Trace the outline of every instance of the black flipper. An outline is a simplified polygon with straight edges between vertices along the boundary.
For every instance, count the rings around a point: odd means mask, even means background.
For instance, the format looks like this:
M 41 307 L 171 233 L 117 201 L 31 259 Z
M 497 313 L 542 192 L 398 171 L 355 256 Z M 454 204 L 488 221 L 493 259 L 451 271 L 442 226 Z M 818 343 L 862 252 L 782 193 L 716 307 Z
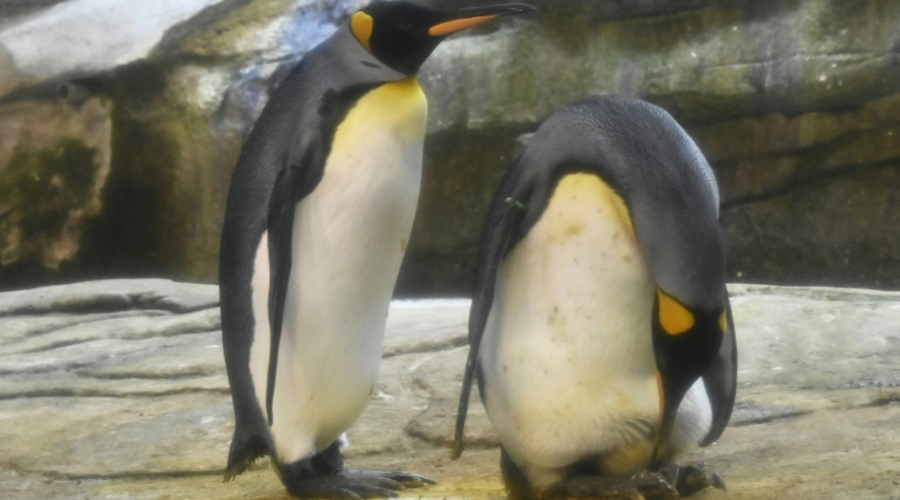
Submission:
M 377 84 L 353 85 L 340 90 L 330 89 L 321 94 L 317 109 L 317 127 L 311 127 L 303 132 L 286 156 L 286 166 L 278 175 L 273 189 L 268 218 L 268 246 L 270 273 L 269 306 L 269 317 L 271 333 L 270 353 L 267 376 L 266 405 L 269 427 L 274 423 L 272 410 L 279 348 L 283 322 L 283 314 L 292 264 L 292 240 L 296 205 L 314 190 L 322 178 L 336 129 L 356 102 Z
M 497 275 L 501 262 L 507 251 L 525 214 L 525 200 L 514 195 L 524 190 L 517 188 L 522 168 L 516 164 L 509 172 L 492 200 L 485 225 L 483 229 L 479 251 L 476 279 L 468 325 L 470 347 L 461 388 L 454 438 L 454 445 L 451 458 L 456 459 L 461 455 L 464 446 L 463 435 L 472 383 L 476 375 L 479 351 L 482 337 L 493 302 Z
M 700 446 L 706 446 L 716 441 L 721 435 L 730 419 L 736 396 L 737 368 L 737 355 L 736 334 L 730 302 L 726 295 L 726 306 L 728 331 L 724 334 L 718 354 L 706 373 L 702 376 L 710 402 L 713 418 L 710 430 L 706 437 L 700 442 Z
M 253 428 L 249 426 L 241 426 L 237 428 L 230 447 L 227 465 L 224 476 L 224 481 L 227 482 L 233 480 L 238 475 L 242 473 L 250 467 L 254 462 L 268 453 L 271 446 L 264 437 L 249 430 Z
M 273 426 L 273 401 L 285 301 L 290 276 L 292 261 L 292 237 L 294 218 L 294 169 L 286 168 L 280 173 L 273 192 L 268 221 L 268 248 L 270 272 L 269 305 L 270 345 L 266 392 L 266 410 L 268 425 Z

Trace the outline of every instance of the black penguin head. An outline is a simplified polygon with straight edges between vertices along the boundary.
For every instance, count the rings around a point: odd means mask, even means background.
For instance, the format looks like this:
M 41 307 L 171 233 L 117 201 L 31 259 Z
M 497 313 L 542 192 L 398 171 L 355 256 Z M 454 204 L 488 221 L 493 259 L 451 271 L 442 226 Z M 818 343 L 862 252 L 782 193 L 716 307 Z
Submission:
M 386 1 L 373 3 L 354 14 L 350 21 L 351 30 L 355 37 L 372 55 L 385 64 L 395 70 L 409 75 L 414 74 L 443 39 L 456 32 L 491 20 L 500 16 L 528 12 L 535 8 L 526 4 L 506 4 L 482 7 L 458 9 L 454 11 L 442 11 L 404 1 Z
M 722 343 L 724 335 L 728 334 L 731 324 L 723 295 L 722 305 L 708 310 L 691 307 L 658 288 L 654 309 L 654 319 L 652 328 L 653 344 L 663 392 L 665 396 L 663 414 L 664 426 L 673 422 L 675 413 L 683 397 L 698 378 L 706 371 L 716 358 Z

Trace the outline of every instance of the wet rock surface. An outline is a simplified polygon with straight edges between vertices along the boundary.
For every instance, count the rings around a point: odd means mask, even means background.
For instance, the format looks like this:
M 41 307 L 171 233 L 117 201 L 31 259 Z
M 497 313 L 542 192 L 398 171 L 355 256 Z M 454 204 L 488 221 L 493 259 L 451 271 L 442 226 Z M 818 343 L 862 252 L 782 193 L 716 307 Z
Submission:
M 125 280 L 87 283 L 0 294 L 0 490 L 10 499 L 261 499 L 288 498 L 264 460 L 232 483 L 222 483 L 222 472 L 232 429 L 230 399 L 223 365 L 215 287 L 158 280 Z M 707 461 L 728 483 L 728 492 L 703 492 L 697 499 L 767 500 L 773 498 L 807 498 L 845 500 L 888 500 L 900 497 L 900 294 L 865 290 L 738 285 L 731 287 L 740 354 L 738 403 L 730 426 L 717 444 L 692 454 L 687 461 Z M 349 467 L 402 468 L 431 476 L 439 485 L 402 492 L 408 498 L 502 498 L 497 443 L 476 395 L 473 399 L 467 429 L 467 450 L 457 462 L 448 458 L 459 383 L 467 349 L 465 342 L 468 300 L 423 300 L 392 303 L 379 384 L 363 417 L 350 429 Z

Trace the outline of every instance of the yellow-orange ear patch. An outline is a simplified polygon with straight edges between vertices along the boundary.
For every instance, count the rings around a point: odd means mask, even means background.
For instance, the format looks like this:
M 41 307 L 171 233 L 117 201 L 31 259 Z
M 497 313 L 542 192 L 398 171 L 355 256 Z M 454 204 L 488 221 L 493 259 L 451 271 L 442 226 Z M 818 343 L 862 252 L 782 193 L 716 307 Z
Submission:
M 727 311 L 723 311 L 719 319 L 719 325 L 722 332 L 727 332 L 728 328 L 728 320 Z
M 670 335 L 679 335 L 684 333 L 693 327 L 695 322 L 694 315 L 681 304 L 658 288 L 659 318 L 660 324 L 665 332 Z
M 362 11 L 358 11 L 352 17 L 350 23 L 352 32 L 359 42 L 371 53 L 370 42 L 373 30 L 374 22 L 372 17 Z

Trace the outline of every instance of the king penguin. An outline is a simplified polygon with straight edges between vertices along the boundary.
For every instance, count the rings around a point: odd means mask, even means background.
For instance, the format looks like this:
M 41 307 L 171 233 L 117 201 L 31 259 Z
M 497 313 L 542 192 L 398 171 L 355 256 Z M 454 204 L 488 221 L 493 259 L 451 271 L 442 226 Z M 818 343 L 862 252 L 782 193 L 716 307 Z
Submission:
M 670 115 L 655 105 L 625 97 L 593 97 L 573 104 L 551 115 L 539 128 L 502 180 L 490 207 L 479 250 L 475 289 L 469 319 L 470 348 L 457 420 L 455 457 L 462 451 L 463 432 L 472 378 L 477 377 L 481 398 L 501 444 L 501 470 L 511 499 L 580 498 L 661 498 L 688 495 L 705 486 L 725 487 L 720 478 L 703 466 L 678 467 L 673 461 L 686 450 L 718 440 L 730 417 L 735 398 L 737 351 L 725 277 L 723 238 L 718 220 L 719 196 L 713 172 L 696 145 Z
M 427 112 L 426 98 L 414 75 L 439 42 L 454 32 L 503 16 L 533 10 L 526 4 L 506 4 L 444 11 L 407 2 L 376 2 L 353 14 L 332 36 L 306 54 L 275 89 L 247 139 L 235 167 L 227 199 L 220 251 L 220 301 L 225 359 L 236 423 L 225 474 L 227 481 L 244 471 L 255 460 L 267 454 L 289 493 L 300 498 L 349 498 L 394 496 L 393 490 L 430 481 L 420 476 L 397 472 L 344 470 L 340 448 L 344 433 L 367 406 L 378 372 L 389 303 L 410 232 L 418 200 Z

